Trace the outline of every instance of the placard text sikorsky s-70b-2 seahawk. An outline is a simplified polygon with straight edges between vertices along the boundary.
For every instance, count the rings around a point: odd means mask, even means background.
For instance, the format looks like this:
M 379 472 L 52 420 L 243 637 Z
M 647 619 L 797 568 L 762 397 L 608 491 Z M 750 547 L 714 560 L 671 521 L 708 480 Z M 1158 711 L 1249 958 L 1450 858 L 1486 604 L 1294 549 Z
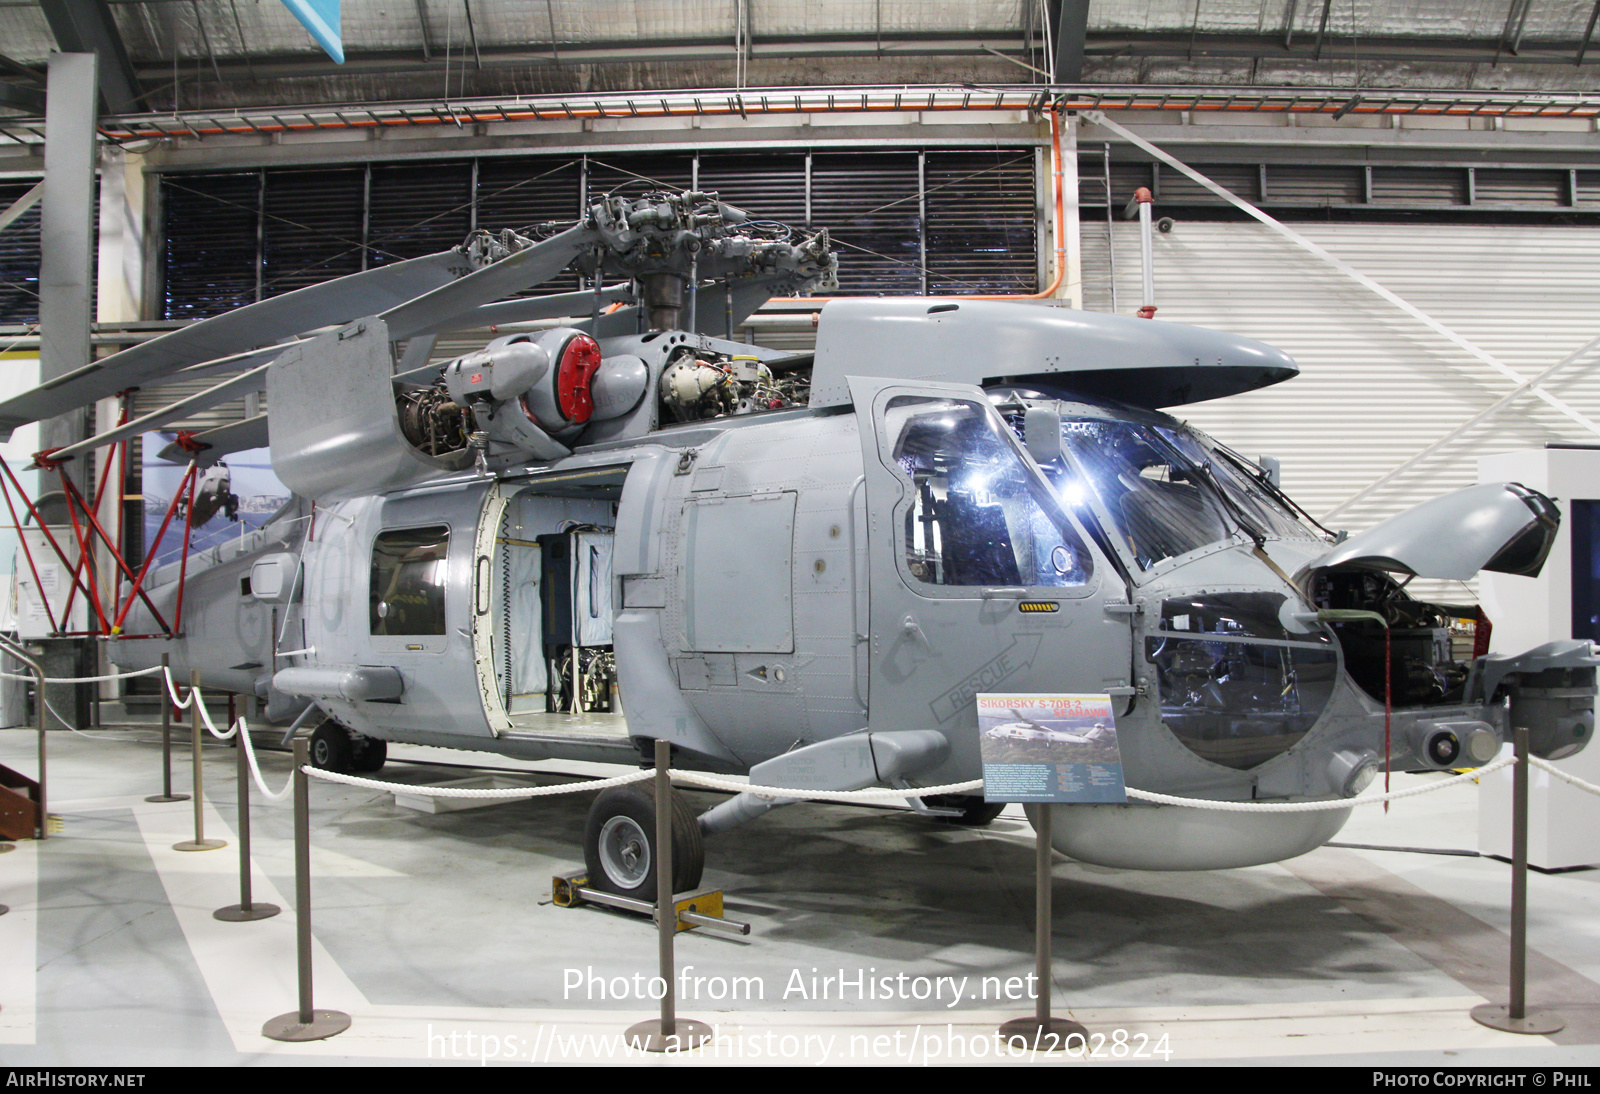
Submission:
M 665 738 L 677 764 L 797 789 L 898 788 L 916 811 L 954 823 L 985 824 L 1000 806 L 917 791 L 980 776 L 976 693 L 1109 693 L 1128 785 L 1182 796 L 1244 801 L 1351 798 L 1381 769 L 1436 770 L 1484 763 L 1499 750 L 1510 717 L 1531 727 L 1540 756 L 1576 752 L 1592 732 L 1595 664 L 1586 643 L 1554 643 L 1514 657 L 1452 651 L 1450 619 L 1466 611 L 1409 597 L 1405 576 L 1468 579 L 1481 568 L 1536 575 L 1559 523 L 1551 500 L 1515 484 L 1487 484 L 1442 497 L 1342 542 L 1313 528 L 1267 472 L 1160 410 L 1279 383 L 1297 372 L 1287 355 L 1255 341 L 1192 327 L 1013 302 L 940 298 L 832 300 L 822 308 L 814 356 L 778 353 L 732 340 L 738 325 L 769 296 L 829 286 L 837 266 L 825 231 L 802 239 L 700 192 L 603 197 L 578 224 L 525 235 L 476 232 L 463 247 L 299 290 L 167 334 L 0 405 L 4 431 L 119 391 L 228 368 L 239 375 L 111 434 L 39 457 L 46 467 L 264 385 L 268 414 L 180 442 L 198 468 L 262 443 L 294 498 L 269 524 L 227 545 L 124 581 L 103 626 L 115 664 L 198 669 L 203 685 L 259 696 L 270 723 L 311 727 L 315 764 L 348 771 L 377 771 L 390 740 L 541 758 L 640 763 Z M 1052 839 L 1068 856 L 1115 867 L 1206 870 L 1300 855 L 1334 836 L 1349 810 L 1261 816 L 1131 804 L 1061 808 Z M 652 800 L 632 786 L 597 796 L 584 843 L 592 883 L 623 893 L 654 892 Z M 703 837 L 759 815 L 776 803 L 742 793 L 698 816 L 676 809 L 676 888 L 698 883 Z M 442 366 L 427 363 L 436 333 L 577 316 L 571 325 L 503 336 Z M 515 298 L 569 268 L 584 274 L 595 291 Z

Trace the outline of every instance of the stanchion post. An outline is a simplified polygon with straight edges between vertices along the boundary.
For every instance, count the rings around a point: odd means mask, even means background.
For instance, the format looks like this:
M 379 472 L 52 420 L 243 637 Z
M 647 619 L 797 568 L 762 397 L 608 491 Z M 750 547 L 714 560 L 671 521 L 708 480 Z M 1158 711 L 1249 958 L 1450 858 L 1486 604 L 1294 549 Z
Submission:
M 1053 805 L 1045 803 L 1037 805 L 1033 817 L 1036 839 L 1036 865 L 1035 958 L 1036 1004 L 1034 1016 L 1008 1020 L 999 1027 L 1000 1038 L 1009 1043 L 1013 1038 L 1022 1037 L 1029 1048 L 1041 1051 L 1063 1051 L 1069 1048 L 1069 1038 L 1077 1035 L 1079 1048 L 1087 1044 L 1088 1030 L 1078 1022 L 1051 1016 L 1052 976 L 1053 887 L 1051 834 Z
M 1526 1005 L 1526 947 L 1528 810 L 1529 730 L 1519 725 L 1513 729 L 1515 762 L 1513 769 L 1512 868 L 1509 978 L 1509 1005 L 1482 1004 L 1471 1009 L 1471 1016 L 1480 1024 L 1506 1032 L 1545 1035 L 1561 1031 L 1565 1026 L 1564 1018 L 1544 1008 L 1536 1008 L 1530 1012 Z
M 235 721 L 235 728 L 238 817 L 237 821 L 240 867 L 240 902 L 214 911 L 214 918 L 227 922 L 245 922 L 263 919 L 278 915 L 282 909 L 272 903 L 253 903 L 251 886 L 250 817 L 250 781 L 245 722 Z
M 663 989 L 659 1019 L 646 1020 L 630 1027 L 624 1035 L 631 1046 L 653 1052 L 674 1052 L 695 1048 L 710 1040 L 713 1034 L 709 1024 L 694 1020 L 677 1018 L 675 1011 L 675 965 L 673 949 L 678 922 L 673 884 L 673 863 L 672 836 L 673 814 L 670 775 L 670 744 L 658 738 L 654 748 L 655 775 L 654 779 L 657 889 L 656 916 L 658 931 L 659 976 Z
M 172 706 L 168 682 L 170 678 L 170 655 L 163 652 L 161 660 L 162 672 L 161 676 L 160 703 L 162 714 L 162 743 L 163 789 L 161 794 L 149 796 L 144 800 L 154 803 L 166 803 L 188 800 L 189 795 L 173 793 L 172 784 L 171 743 L 171 716 Z
M 203 851 L 225 847 L 227 841 L 205 838 L 203 828 L 203 806 L 202 719 L 201 704 L 203 700 L 199 690 L 200 674 L 199 669 L 192 669 L 189 696 L 192 745 L 192 767 L 194 814 L 194 839 L 173 844 L 175 850 L 189 852 Z
M 312 945 L 310 891 L 309 809 L 309 779 L 305 772 L 309 764 L 309 745 L 304 738 L 293 741 L 294 773 L 294 817 L 298 986 L 298 1010 L 271 1018 L 262 1026 L 262 1036 L 278 1041 L 299 1042 L 327 1039 L 349 1028 L 352 1019 L 344 1012 L 313 1008 L 312 981 Z

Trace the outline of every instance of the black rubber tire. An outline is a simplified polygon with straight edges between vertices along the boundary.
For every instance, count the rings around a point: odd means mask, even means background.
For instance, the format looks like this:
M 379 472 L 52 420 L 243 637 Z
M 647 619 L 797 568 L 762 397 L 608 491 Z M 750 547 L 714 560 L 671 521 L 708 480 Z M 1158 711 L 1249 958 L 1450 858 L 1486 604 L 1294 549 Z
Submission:
M 336 722 L 330 720 L 322 722 L 309 736 L 309 754 L 311 765 L 318 769 L 344 774 L 354 773 L 354 748 L 348 732 Z
M 589 811 L 584 833 L 584 858 L 590 886 L 600 890 L 651 902 L 655 902 L 658 858 L 656 854 L 655 805 L 653 791 L 646 786 L 634 784 L 605 789 L 596 798 Z M 699 887 L 704 867 L 704 844 L 697 817 L 675 791 L 672 795 L 673 891 L 679 894 Z M 614 874 L 609 870 L 600 844 L 609 822 L 618 821 L 617 828 L 644 839 L 649 853 L 648 869 L 632 877 Z
M 361 737 L 355 742 L 352 769 L 354 773 L 366 775 L 378 773 L 386 763 L 387 749 L 387 741 L 370 737 Z
M 986 802 L 981 795 L 938 795 L 923 799 L 926 805 L 938 807 L 962 809 L 961 815 L 936 818 L 943 823 L 966 827 L 983 827 L 996 819 L 1004 809 L 1006 802 Z

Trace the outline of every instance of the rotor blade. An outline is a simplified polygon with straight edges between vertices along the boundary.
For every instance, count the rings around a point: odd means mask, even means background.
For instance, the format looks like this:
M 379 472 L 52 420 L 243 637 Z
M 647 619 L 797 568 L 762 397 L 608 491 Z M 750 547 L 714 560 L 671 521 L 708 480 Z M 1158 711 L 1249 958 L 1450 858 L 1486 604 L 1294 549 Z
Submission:
M 53 461 L 68 459 L 107 445 L 131 438 L 160 427 L 193 411 L 206 409 L 218 405 L 246 392 L 259 389 L 264 385 L 267 371 L 272 366 L 269 362 L 152 412 L 116 428 L 52 452 L 49 457 Z
M 153 379 L 144 386 L 154 388 L 170 383 L 184 382 L 221 372 L 237 372 L 268 363 L 291 347 L 303 344 L 310 339 L 299 339 L 199 363 Z
M 396 341 L 406 340 L 421 332 L 449 328 L 450 324 L 477 308 L 543 282 L 561 272 L 598 233 L 580 224 L 434 290 L 393 307 L 377 316 L 387 324 L 390 338 Z
M 191 439 L 192 443 L 205 446 L 198 454 L 191 453 L 175 441 L 165 446 L 158 454 L 159 459 L 172 463 L 186 464 L 192 459 L 202 467 L 211 466 L 221 459 L 238 452 L 267 447 L 269 443 L 268 416 L 263 413 L 247 419 L 197 433 Z
M 156 378 L 201 361 L 239 353 L 294 334 L 370 314 L 448 285 L 467 271 L 468 261 L 460 252 L 451 250 L 373 269 L 273 297 L 176 330 L 56 378 L 0 404 L 0 439 L 7 439 L 16 427 L 66 412 L 124 390 L 152 383 Z
M 601 306 L 634 299 L 631 283 L 620 283 L 601 289 L 598 293 L 588 290 L 517 299 L 482 305 L 449 321 L 426 328 L 418 334 L 496 326 L 570 316 L 588 316 L 595 309 L 597 296 Z

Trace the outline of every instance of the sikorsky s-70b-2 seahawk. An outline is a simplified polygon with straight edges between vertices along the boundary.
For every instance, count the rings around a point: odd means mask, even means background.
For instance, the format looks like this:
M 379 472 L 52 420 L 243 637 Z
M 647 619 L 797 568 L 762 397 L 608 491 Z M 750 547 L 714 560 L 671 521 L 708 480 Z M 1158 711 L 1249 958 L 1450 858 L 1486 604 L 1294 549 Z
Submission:
M 579 223 L 528 234 L 477 232 L 460 248 L 296 291 L 172 332 L 0 405 L 5 431 L 125 389 L 228 368 L 239 375 L 113 433 L 39 457 L 46 467 L 264 385 L 268 414 L 180 441 L 197 467 L 264 443 L 293 500 L 259 531 L 125 582 L 103 630 L 117 665 L 198 669 L 203 685 L 259 696 L 270 723 L 309 727 L 318 766 L 375 772 L 391 740 L 537 758 L 648 763 L 655 739 L 671 742 L 675 764 L 801 790 L 893 787 L 930 819 L 982 825 L 1000 809 L 978 797 L 923 797 L 918 790 L 980 777 L 977 693 L 1109 693 L 1128 785 L 1171 794 L 1226 800 L 1348 799 L 1383 769 L 1436 770 L 1486 762 L 1515 717 L 1544 757 L 1576 752 L 1592 732 L 1596 664 L 1585 643 L 1554 643 L 1517 656 L 1453 653 L 1449 625 L 1464 609 L 1418 602 L 1404 590 L 1405 576 L 1468 579 L 1480 569 L 1537 574 L 1560 519 L 1550 499 L 1515 484 L 1487 484 L 1442 497 L 1341 542 L 1314 526 L 1265 471 L 1162 410 L 1290 380 L 1297 368 L 1286 354 L 1251 340 L 1193 327 L 1013 302 L 945 298 L 835 299 L 822 307 L 814 355 L 787 354 L 734 341 L 732 332 L 768 296 L 829 287 L 837 266 L 826 231 L 803 237 L 695 191 L 597 199 Z M 1120 868 L 1207 869 L 1268 862 L 1310 851 L 1340 830 L 1348 809 L 1264 816 L 1128 804 L 1059 809 L 1052 840 L 1068 856 Z M 584 840 L 591 883 L 623 893 L 654 892 L 653 801 L 632 786 L 596 796 Z M 703 839 L 782 803 L 742 793 L 699 815 L 675 809 L 675 887 L 698 883 Z M 436 333 L 575 316 L 569 325 L 510 334 L 442 365 L 428 361 Z M 594 291 L 515 297 L 572 268 Z

